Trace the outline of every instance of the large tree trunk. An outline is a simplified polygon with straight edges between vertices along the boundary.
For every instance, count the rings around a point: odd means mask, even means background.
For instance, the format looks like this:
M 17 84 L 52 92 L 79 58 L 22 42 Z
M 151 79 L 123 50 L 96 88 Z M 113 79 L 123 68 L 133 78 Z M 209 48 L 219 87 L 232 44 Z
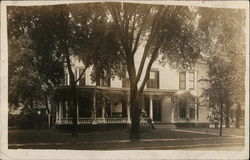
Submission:
M 240 120 L 241 116 L 240 118 L 241 114 L 241 108 L 239 104 L 237 104 L 236 115 L 236 128 L 240 128 Z
M 139 139 L 140 137 L 140 118 L 139 114 L 140 116 L 139 102 L 139 98 L 138 93 L 134 92 L 132 94 L 132 91 L 130 95 L 131 103 L 131 129 L 130 138 L 133 139 Z
M 219 135 L 221 136 L 222 135 L 222 131 L 223 117 L 223 105 L 221 102 L 220 107 L 220 130 Z
M 70 78 L 70 92 L 69 98 L 70 96 L 71 109 L 72 123 L 72 136 L 77 136 L 77 94 L 75 78 L 72 68 L 71 64 L 70 59 L 69 51 L 67 43 L 63 41 L 62 44 L 63 49 L 65 58 L 66 60 L 68 70 Z
M 230 107 L 228 103 L 226 106 L 226 128 L 230 128 Z
M 48 113 L 48 129 L 50 129 L 51 125 L 51 115 L 52 114 Z
M 49 108 L 48 101 L 48 100 L 47 96 L 44 96 L 44 99 L 47 112 L 48 116 L 48 130 L 51 126 L 51 112 Z
M 77 126 L 78 128 L 77 124 L 78 126 L 77 121 L 77 94 L 76 87 L 77 86 L 73 85 L 71 87 L 71 93 L 72 107 L 71 105 L 72 109 L 72 124 L 73 122 L 72 127 L 72 136 L 77 136 L 77 131 L 78 133 Z

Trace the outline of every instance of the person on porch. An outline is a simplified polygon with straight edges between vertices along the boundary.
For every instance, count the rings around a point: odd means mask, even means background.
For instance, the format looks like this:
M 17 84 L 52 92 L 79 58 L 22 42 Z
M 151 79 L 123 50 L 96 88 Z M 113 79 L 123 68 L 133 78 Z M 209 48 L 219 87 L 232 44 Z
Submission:
M 155 128 L 152 122 L 152 120 L 151 117 L 147 117 L 147 112 L 144 109 L 142 109 L 141 114 L 145 121 L 146 120 L 149 125 L 151 126 L 151 129 L 155 129 Z M 147 117 L 147 118 L 146 118 Z

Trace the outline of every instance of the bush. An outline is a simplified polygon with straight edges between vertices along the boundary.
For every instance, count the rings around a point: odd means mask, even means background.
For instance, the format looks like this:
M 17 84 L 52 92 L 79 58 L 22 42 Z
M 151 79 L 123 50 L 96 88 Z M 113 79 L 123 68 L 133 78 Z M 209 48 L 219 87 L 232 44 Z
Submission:
M 24 111 L 20 114 L 18 115 L 13 115 L 9 114 L 8 121 L 9 119 L 8 123 L 9 127 L 15 127 L 21 129 L 35 129 L 46 128 L 47 126 L 47 115 L 38 115 L 37 111 L 34 109 L 29 109 Z

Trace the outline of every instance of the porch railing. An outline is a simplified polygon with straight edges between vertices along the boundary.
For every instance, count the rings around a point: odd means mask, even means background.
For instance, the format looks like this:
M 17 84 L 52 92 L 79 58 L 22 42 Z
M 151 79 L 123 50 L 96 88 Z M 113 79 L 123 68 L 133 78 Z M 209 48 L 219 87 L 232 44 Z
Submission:
M 81 124 L 91 124 L 92 122 L 92 118 L 78 118 L 78 123 Z
M 126 118 L 105 118 L 105 122 L 103 118 L 96 118 L 96 123 L 99 124 L 104 124 L 102 123 L 111 124 L 126 124 L 128 123 L 128 119 Z M 92 118 L 78 118 L 78 124 L 92 124 L 93 120 Z M 72 118 L 62 118 L 61 121 L 57 121 L 56 124 L 72 124 Z M 140 118 L 140 123 L 147 123 L 147 119 L 149 118 Z
M 122 124 L 126 124 L 128 119 L 126 118 L 106 118 L 106 123 L 109 124 L 113 124 L 117 123 Z
M 61 123 L 64 124 L 72 124 L 72 118 L 62 118 Z

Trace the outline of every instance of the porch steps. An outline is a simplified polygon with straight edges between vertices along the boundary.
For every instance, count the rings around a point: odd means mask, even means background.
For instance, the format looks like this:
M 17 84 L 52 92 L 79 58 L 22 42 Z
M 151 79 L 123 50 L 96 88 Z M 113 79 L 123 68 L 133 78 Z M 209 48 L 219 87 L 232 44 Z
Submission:
M 162 123 L 156 122 L 152 124 L 156 127 L 154 128 L 176 128 L 176 125 L 174 124 L 166 123 Z

